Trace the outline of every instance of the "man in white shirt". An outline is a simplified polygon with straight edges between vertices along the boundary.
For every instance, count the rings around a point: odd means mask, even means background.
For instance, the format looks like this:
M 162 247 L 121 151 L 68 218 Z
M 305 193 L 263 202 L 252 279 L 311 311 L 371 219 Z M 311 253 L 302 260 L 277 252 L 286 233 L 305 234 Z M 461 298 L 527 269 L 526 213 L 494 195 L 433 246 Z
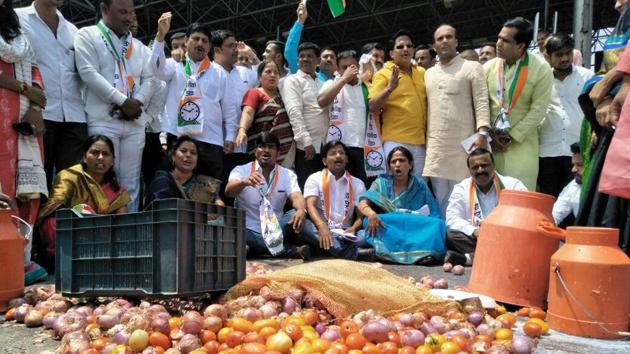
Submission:
M 297 174 L 299 185 L 303 186 L 307 178 L 313 173 L 321 170 L 322 166 L 320 151 L 321 146 L 325 143 L 329 120 L 328 113 L 319 106 L 317 99 L 322 83 L 317 76 L 316 68 L 319 63 L 320 47 L 310 42 L 304 42 L 298 46 L 298 72 L 288 77 L 285 81 L 281 91 L 284 104 L 289 117 L 297 147 L 295 161 L 295 170 Z
M 53 179 L 53 171 L 60 171 L 77 163 L 82 157 L 81 147 L 87 136 L 87 127 L 84 106 L 81 96 L 81 82 L 75 66 L 74 37 L 78 30 L 73 24 L 66 20 L 57 8 L 63 3 L 59 0 L 36 0 L 29 6 L 15 10 L 19 17 L 21 29 L 27 37 L 33 49 L 44 84 L 44 91 L 47 101 L 43 114 L 45 127 L 44 142 L 44 166 L 49 190 Z
M 305 229 L 305 223 L 310 223 L 306 218 L 306 205 L 300 189 L 297 183 L 297 177 L 292 171 L 281 166 L 276 163 L 280 142 L 276 136 L 264 131 L 256 140 L 255 160 L 244 165 L 237 166 L 231 171 L 225 191 L 226 195 L 235 199 L 235 206 L 244 209 L 246 213 L 246 239 L 250 255 L 266 255 L 271 254 L 263 238 L 263 231 L 261 225 L 261 217 L 264 212 L 264 198 L 270 203 L 274 215 L 281 227 L 283 238 L 283 250 L 277 255 L 301 258 L 307 261 L 310 256 L 310 249 L 308 245 L 298 247 L 294 246 L 299 240 L 299 234 L 303 233 L 312 228 Z M 294 209 L 286 213 L 282 212 L 288 199 L 291 203 Z M 310 234 L 306 239 L 313 238 Z
M 552 214 L 556 225 L 559 225 L 570 215 L 577 217 L 579 211 L 581 192 L 582 176 L 584 169 L 584 163 L 580 151 L 579 143 L 573 143 L 570 148 L 571 148 L 572 155 L 571 159 L 572 165 L 571 171 L 574 177 L 574 179 L 566 185 L 560 193 L 553 207 Z
M 557 197 L 562 189 L 573 177 L 571 173 L 571 152 L 570 145 L 579 140 L 583 113 L 578 101 L 579 96 L 585 83 L 592 78 L 594 74 L 591 70 L 578 66 L 573 65 L 573 56 L 574 40 L 568 35 L 561 33 L 554 33 L 547 39 L 544 54 L 552 69 L 554 77 L 553 82 L 552 100 L 540 129 L 539 138 L 540 143 L 538 184 L 540 192 Z
M 227 79 L 225 91 L 226 92 L 224 104 L 233 106 L 230 108 L 235 112 L 239 120 L 236 127 L 229 127 L 235 131 L 226 132 L 226 136 L 231 138 L 226 144 L 223 162 L 224 166 L 224 174 L 220 180 L 226 180 L 231 170 L 236 166 L 247 163 L 250 159 L 249 155 L 246 152 L 246 145 L 235 146 L 234 141 L 238 132 L 238 124 L 240 120 L 242 110 L 241 108 L 243 97 L 248 89 L 255 87 L 256 81 L 251 79 L 251 69 L 241 66 L 236 65 L 238 57 L 237 42 L 233 33 L 227 30 L 216 30 L 211 32 L 211 42 L 214 53 L 214 64 L 217 64 L 217 68 L 223 72 Z
M 364 143 L 368 110 L 367 102 L 368 88 L 358 79 L 359 67 L 355 50 L 347 50 L 339 53 L 337 59 L 339 76 L 324 83 L 318 97 L 318 104 L 329 112 L 331 121 L 328 132 L 327 141 L 338 140 L 345 143 L 348 163 L 348 170 L 352 176 L 357 177 L 365 183 L 367 179 L 364 164 Z
M 184 60 L 180 63 L 171 58 L 166 59 L 164 53 L 164 39 L 170 28 L 171 13 L 163 13 L 158 21 L 158 31 L 156 35 L 150 66 L 154 72 L 156 77 L 168 84 L 168 91 L 162 126 L 163 131 L 167 132 L 169 143 L 182 134 L 192 135 L 199 143 L 199 155 L 198 172 L 219 179 L 223 179 L 223 150 L 231 152 L 238 124 L 238 118 L 233 106 L 228 104 L 226 91 L 227 79 L 225 72 L 218 64 L 211 62 L 208 56 L 211 34 L 205 26 L 199 23 L 192 23 L 187 30 L 186 53 Z
M 346 145 L 337 140 L 332 140 L 325 144 L 322 149 L 324 169 L 309 176 L 306 182 L 304 190 L 308 213 L 313 223 L 306 227 L 314 225 L 312 232 L 306 233 L 315 237 L 305 240 L 313 247 L 319 247 L 335 257 L 356 260 L 358 255 L 358 247 L 364 243 L 364 232 L 360 215 L 356 207 L 359 202 L 359 196 L 365 192 L 365 185 L 361 180 L 351 175 L 346 169 L 348 158 Z
M 151 91 L 150 82 L 151 74 L 148 63 L 148 55 L 143 44 L 132 36 L 130 29 L 134 14 L 134 5 L 132 0 L 104 0 L 99 4 L 103 18 L 97 25 L 85 27 L 79 30 L 74 40 L 76 65 L 82 80 L 86 87 L 85 96 L 85 109 L 87 116 L 89 135 L 100 134 L 107 136 L 113 141 L 116 156 L 114 169 L 119 180 L 131 195 L 130 211 L 137 211 L 139 203 L 141 160 L 145 139 L 145 124 L 140 117 Z
M 463 265 L 472 265 L 480 225 L 487 216 L 493 211 L 497 204 L 501 190 L 515 190 L 526 191 L 527 189 L 523 183 L 515 178 L 500 175 L 495 171 L 494 158 L 488 150 L 482 149 L 476 149 L 471 152 L 466 162 L 471 176 L 465 179 L 455 186 L 451 195 L 446 212 L 447 235 L 446 244 L 448 250 L 444 262 Z M 471 194 L 474 199 L 470 200 Z

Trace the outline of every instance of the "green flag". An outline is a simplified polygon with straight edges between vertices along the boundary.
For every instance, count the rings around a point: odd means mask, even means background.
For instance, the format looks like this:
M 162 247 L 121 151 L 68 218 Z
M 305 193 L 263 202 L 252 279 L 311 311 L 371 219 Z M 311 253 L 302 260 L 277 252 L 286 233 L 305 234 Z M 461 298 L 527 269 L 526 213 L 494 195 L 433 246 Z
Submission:
M 344 0 L 327 0 L 330 9 L 333 16 L 333 17 L 337 17 L 343 14 L 345 10 L 346 5 L 346 1 Z

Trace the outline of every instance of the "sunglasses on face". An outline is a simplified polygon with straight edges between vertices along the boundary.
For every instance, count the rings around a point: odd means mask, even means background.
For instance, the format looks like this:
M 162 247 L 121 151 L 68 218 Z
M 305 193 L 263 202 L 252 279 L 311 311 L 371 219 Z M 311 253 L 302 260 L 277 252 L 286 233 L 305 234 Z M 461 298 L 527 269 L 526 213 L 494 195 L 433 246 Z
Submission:
M 400 44 L 395 47 L 395 49 L 401 50 L 406 48 L 410 49 L 413 48 L 413 45 L 409 44 Z

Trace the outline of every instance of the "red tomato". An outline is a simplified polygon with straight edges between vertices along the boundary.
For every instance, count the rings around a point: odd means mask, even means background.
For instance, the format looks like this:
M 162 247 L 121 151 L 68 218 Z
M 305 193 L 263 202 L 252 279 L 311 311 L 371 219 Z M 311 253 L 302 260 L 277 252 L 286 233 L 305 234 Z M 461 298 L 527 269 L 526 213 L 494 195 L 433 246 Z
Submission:
M 294 342 L 298 340 L 303 336 L 303 332 L 299 324 L 293 323 L 289 323 L 285 326 L 284 330 L 286 333 L 293 341 Z
M 539 337 L 541 334 L 543 329 L 541 325 L 535 322 L 527 321 L 523 326 L 523 330 L 526 335 L 533 338 Z
M 398 352 L 398 354 L 416 354 L 416 349 L 410 346 L 405 346 L 401 348 L 400 348 Z
M 243 343 L 258 343 L 265 344 L 266 342 L 264 337 L 259 334 L 255 332 L 251 332 L 247 334 L 246 334 L 244 338 L 243 339 Z
M 498 315 L 496 319 L 502 323 L 503 328 L 512 328 L 517 320 L 515 316 L 511 314 L 507 313 Z
M 457 334 L 453 336 L 452 336 L 450 340 L 452 342 L 456 343 L 459 347 L 460 349 L 465 351 L 468 350 L 469 344 L 469 342 L 467 338 L 462 334 Z
M 367 342 L 365 338 L 364 338 L 362 334 L 357 332 L 358 333 L 352 333 L 347 336 L 345 340 L 345 343 L 348 347 L 350 349 L 360 350 L 361 349 L 365 346 Z
M 239 353 L 242 354 L 264 354 L 266 351 L 266 346 L 263 344 L 250 342 L 252 343 L 246 343 L 242 345 Z
M 91 348 L 95 349 L 100 352 L 108 343 L 108 340 L 104 338 L 96 338 L 98 339 L 94 339 L 90 344 Z
M 340 335 L 344 338 L 346 338 L 349 334 L 358 332 L 359 330 L 358 326 L 354 321 L 350 320 L 345 320 L 341 323 L 340 328 Z
M 391 341 L 387 341 L 379 344 L 380 348 L 382 354 L 397 354 L 398 352 L 398 344 Z
M 164 349 L 168 349 L 170 348 L 172 344 L 170 338 L 164 334 L 160 332 L 152 332 L 149 336 L 149 345 L 152 346 L 158 346 Z
M 209 330 L 202 330 L 202 332 L 200 334 L 200 339 L 201 339 L 203 344 L 204 344 L 209 341 L 218 339 L 217 338 L 216 335 L 213 331 Z
M 531 309 L 528 307 L 523 307 L 519 309 L 517 313 L 518 316 L 527 317 L 529 316 L 530 312 Z
M 243 332 L 235 330 L 227 336 L 225 344 L 226 342 L 230 348 L 234 348 L 238 345 L 242 344 L 245 335 Z
M 319 318 L 319 317 L 318 313 L 314 310 L 308 310 L 304 311 L 303 316 L 305 323 L 312 326 L 316 324 L 318 322 Z
M 211 340 L 203 345 L 203 347 L 208 353 L 209 354 L 217 354 L 219 351 L 219 346 L 220 346 L 219 342 L 215 340 Z
M 396 343 L 398 345 L 400 345 L 400 336 L 398 332 L 394 331 L 390 331 L 388 334 L 389 341 Z
M 532 308 L 530 311 L 530 317 L 534 318 L 538 318 L 542 320 L 544 320 L 546 315 L 545 311 L 539 308 Z

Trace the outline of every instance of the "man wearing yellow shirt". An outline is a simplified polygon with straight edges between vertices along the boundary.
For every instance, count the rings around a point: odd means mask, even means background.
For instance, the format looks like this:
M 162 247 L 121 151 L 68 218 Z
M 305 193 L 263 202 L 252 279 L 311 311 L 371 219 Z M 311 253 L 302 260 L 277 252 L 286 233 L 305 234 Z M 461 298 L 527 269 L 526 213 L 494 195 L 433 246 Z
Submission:
M 423 170 L 425 158 L 426 105 L 426 93 L 424 79 L 425 69 L 412 63 L 414 51 L 413 41 L 410 33 L 400 29 L 393 37 L 394 44 L 390 54 L 391 59 L 374 75 L 369 94 L 369 107 L 372 112 L 381 112 L 382 126 L 382 138 L 385 155 L 397 146 L 404 146 L 412 152 L 414 159 L 413 172 L 420 177 Z

